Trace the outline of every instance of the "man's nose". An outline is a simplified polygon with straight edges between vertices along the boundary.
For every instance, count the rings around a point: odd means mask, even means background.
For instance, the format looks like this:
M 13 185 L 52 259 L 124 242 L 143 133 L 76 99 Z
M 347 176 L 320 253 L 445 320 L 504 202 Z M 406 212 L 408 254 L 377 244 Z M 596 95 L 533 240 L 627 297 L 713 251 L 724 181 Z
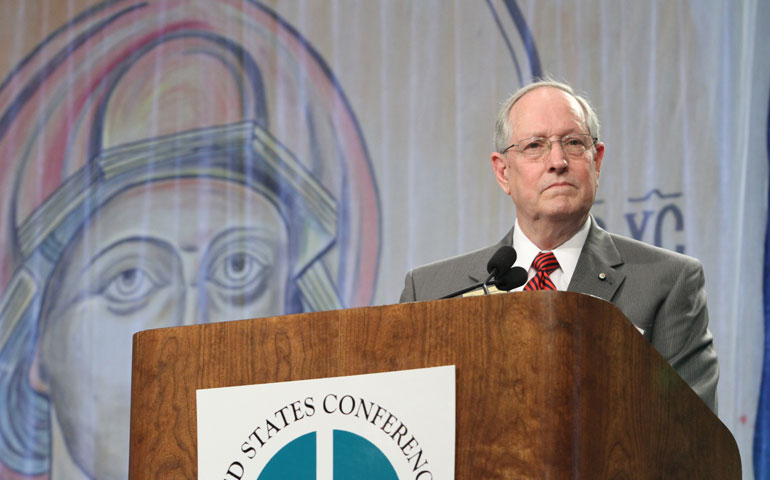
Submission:
M 547 159 L 548 165 L 549 170 L 554 170 L 558 171 L 567 168 L 568 164 L 567 158 L 562 146 L 561 142 L 557 140 L 551 140 L 551 147 L 547 155 Z

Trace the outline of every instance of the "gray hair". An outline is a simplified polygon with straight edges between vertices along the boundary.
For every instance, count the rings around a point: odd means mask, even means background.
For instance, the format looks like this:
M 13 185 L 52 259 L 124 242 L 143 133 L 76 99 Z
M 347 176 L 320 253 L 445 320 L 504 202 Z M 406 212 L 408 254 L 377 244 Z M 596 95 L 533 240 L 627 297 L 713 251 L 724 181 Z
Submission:
M 546 77 L 545 79 L 534 82 L 521 88 L 508 98 L 502 105 L 498 113 L 496 122 L 494 142 L 496 151 L 501 152 L 508 146 L 513 134 L 509 119 L 510 112 L 514 104 L 526 94 L 533 90 L 544 87 L 550 87 L 559 89 L 564 91 L 573 97 L 581 106 L 590 135 L 595 138 L 599 138 L 600 123 L 594 110 L 587 99 L 580 95 L 576 94 L 573 88 L 569 85 L 565 83 L 556 81 Z

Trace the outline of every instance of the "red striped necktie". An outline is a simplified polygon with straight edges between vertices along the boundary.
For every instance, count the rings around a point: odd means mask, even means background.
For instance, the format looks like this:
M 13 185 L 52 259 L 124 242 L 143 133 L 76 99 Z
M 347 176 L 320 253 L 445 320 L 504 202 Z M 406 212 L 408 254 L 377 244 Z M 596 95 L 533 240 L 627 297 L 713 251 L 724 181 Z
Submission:
M 536 271 L 535 275 L 525 286 L 523 291 L 542 290 L 557 290 L 555 285 L 549 275 L 558 268 L 559 264 L 553 252 L 540 252 L 535 258 L 532 265 Z

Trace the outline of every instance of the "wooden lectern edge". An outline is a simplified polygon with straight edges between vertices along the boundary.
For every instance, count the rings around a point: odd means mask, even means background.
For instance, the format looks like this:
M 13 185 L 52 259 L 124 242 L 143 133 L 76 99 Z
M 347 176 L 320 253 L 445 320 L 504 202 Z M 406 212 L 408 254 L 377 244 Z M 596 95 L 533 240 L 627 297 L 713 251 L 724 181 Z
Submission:
M 335 343 L 340 347 L 346 340 L 346 335 L 354 335 L 358 333 L 356 323 L 373 323 L 378 328 L 387 328 L 388 318 L 377 318 L 384 312 L 399 312 L 405 310 L 413 312 L 417 315 L 426 315 L 427 310 L 439 308 L 440 304 L 446 305 L 454 302 L 459 306 L 468 306 L 462 302 L 479 302 L 478 297 L 472 297 L 426 302 L 412 302 L 394 305 L 383 305 L 371 307 L 361 307 L 343 310 L 315 313 L 306 313 L 288 316 L 277 316 L 258 319 L 246 319 L 200 325 L 191 326 L 201 332 L 222 330 L 221 326 L 227 324 L 230 330 L 237 328 L 260 328 L 260 326 L 273 327 L 287 321 L 294 323 L 307 321 L 316 318 L 344 318 L 349 320 L 347 330 L 341 328 L 328 334 L 332 339 L 336 338 Z M 647 349 L 665 365 L 673 372 L 660 354 L 654 349 L 650 343 L 643 338 L 639 339 L 640 333 L 615 305 L 600 298 L 588 295 L 571 292 L 521 292 L 513 295 L 540 295 L 548 298 L 548 303 L 557 302 L 559 298 L 568 298 L 570 302 L 577 304 L 589 303 L 600 304 L 600 308 L 614 312 L 612 318 L 622 318 L 624 321 L 617 325 L 626 337 L 642 340 Z M 688 388 L 677 388 L 693 399 L 698 398 L 697 402 L 693 401 L 687 402 L 699 412 L 694 412 L 701 418 L 710 419 L 712 424 L 714 419 L 718 421 L 714 424 L 723 432 L 717 436 L 729 438 L 731 445 L 727 446 L 732 455 L 737 455 L 738 461 L 740 461 L 737 445 L 734 438 L 725 425 L 719 419 L 696 395 L 677 374 L 672 377 Z M 133 345 L 135 354 L 145 339 L 148 341 L 163 335 L 163 331 L 180 327 L 166 327 L 138 332 L 133 336 Z M 360 373 L 370 373 L 409 369 L 400 364 L 388 365 L 376 364 L 380 367 L 373 370 L 369 367 L 364 367 Z M 135 437 L 134 432 L 134 421 L 132 420 L 132 437 L 131 442 L 132 450 L 142 442 L 150 441 L 146 427 Z M 313 370 L 317 374 L 311 375 L 303 375 L 290 380 L 297 380 L 340 376 L 335 374 L 329 374 L 319 370 Z M 194 421 L 184 433 L 188 436 L 190 445 L 194 448 L 197 443 L 195 422 Z M 339 370 L 338 365 L 346 362 L 346 358 L 340 357 L 329 360 L 329 372 L 335 372 Z M 134 369 L 132 375 L 132 394 L 139 386 L 134 376 L 141 366 L 137 358 L 132 358 Z M 198 374 L 198 380 L 193 380 L 192 385 L 196 390 L 200 388 L 210 388 L 212 385 L 206 383 L 203 379 L 206 375 Z M 245 385 L 264 382 L 257 382 L 247 379 L 241 382 L 230 380 L 219 386 L 228 386 Z M 189 398 L 186 404 L 194 420 L 196 414 L 195 410 L 194 391 L 190 402 Z M 423 366 L 435 366 L 452 364 L 452 362 L 436 361 Z M 373 316 L 372 322 L 359 322 L 358 318 L 366 312 L 368 321 Z M 186 469 L 185 477 L 197 469 L 197 465 L 193 465 L 192 470 Z M 132 460 L 131 464 L 137 472 L 137 460 Z M 548 320 L 557 324 L 562 320 L 552 318 Z M 201 359 L 199 368 L 204 368 L 207 364 Z M 132 398 L 132 419 L 134 413 L 135 406 Z M 482 471 L 477 464 L 473 471 Z M 158 430 L 163 428 L 157 428 L 162 422 L 154 424 Z M 506 295 L 495 295 L 492 297 L 503 297 Z M 131 478 L 146 478 L 140 476 L 136 477 L 132 476 Z M 142 448 L 136 450 L 146 450 L 146 446 Z M 198 337 L 205 337 L 205 332 Z M 458 371 L 458 378 L 463 372 Z M 437 336 L 431 333 L 430 338 Z M 205 356 L 205 351 L 199 354 Z M 431 340 L 426 338 L 425 342 Z M 193 457 L 197 459 L 197 454 Z M 169 334 L 175 333 L 168 331 Z M 740 463 L 737 468 L 740 469 Z

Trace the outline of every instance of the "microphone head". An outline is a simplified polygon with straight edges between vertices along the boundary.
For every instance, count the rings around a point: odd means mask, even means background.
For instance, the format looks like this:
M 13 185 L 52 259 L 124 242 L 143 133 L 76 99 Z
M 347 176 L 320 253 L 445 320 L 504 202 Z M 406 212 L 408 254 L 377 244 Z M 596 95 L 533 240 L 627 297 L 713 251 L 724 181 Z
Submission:
M 511 246 L 502 246 L 495 252 L 488 262 L 487 267 L 487 272 L 491 275 L 497 275 L 508 271 L 515 262 L 517 255 L 513 247 Z
M 522 267 L 516 266 L 511 269 L 499 278 L 496 278 L 495 285 L 498 289 L 498 290 L 509 291 L 526 283 L 528 276 L 527 270 Z

